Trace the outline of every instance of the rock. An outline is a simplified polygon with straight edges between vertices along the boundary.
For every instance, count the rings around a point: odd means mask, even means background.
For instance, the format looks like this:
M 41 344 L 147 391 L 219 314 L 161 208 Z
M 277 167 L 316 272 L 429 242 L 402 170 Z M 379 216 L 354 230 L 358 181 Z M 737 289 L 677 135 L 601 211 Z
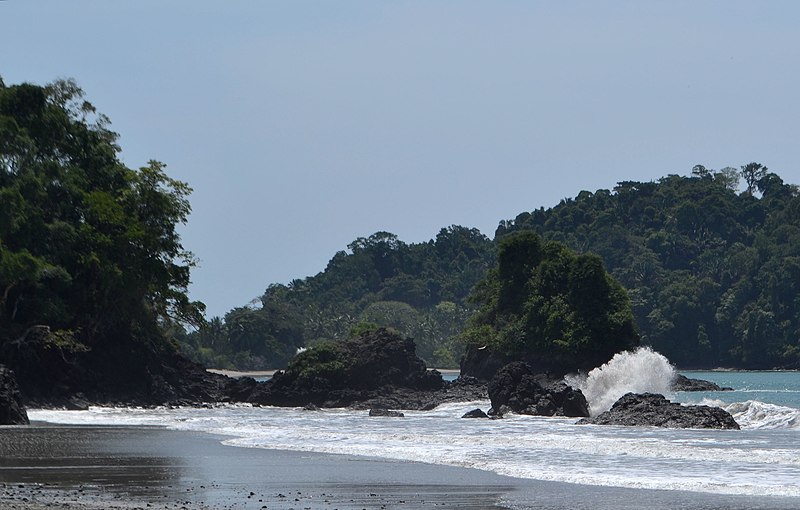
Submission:
M 13 372 L 0 364 L 0 425 L 26 425 L 30 423 L 24 406 L 22 400 L 18 386 Z
M 662 395 L 649 393 L 640 394 L 628 393 L 622 397 L 613 405 L 611 409 L 593 418 L 582 419 L 577 424 L 619 425 L 628 426 L 651 426 L 673 428 L 694 428 L 739 429 L 739 426 L 728 412 L 720 408 L 707 406 L 685 406 L 671 402 Z
M 462 377 L 466 376 L 476 378 L 482 381 L 490 381 L 498 370 L 510 362 L 511 360 L 506 357 L 487 348 L 470 346 L 461 360 L 460 365 L 460 372 Z
M 721 387 L 715 383 L 700 379 L 689 378 L 680 374 L 678 374 L 673 382 L 672 387 L 672 391 L 733 391 L 733 389 L 728 387 Z
M 478 408 L 465 413 L 462 417 L 463 418 L 488 418 L 488 416 L 485 412 Z
M 588 402 L 580 391 L 572 388 L 562 381 L 550 379 L 546 376 L 533 374 L 531 367 L 525 362 L 512 362 L 497 371 L 488 386 L 488 391 L 494 413 L 489 414 L 502 414 L 500 411 L 505 405 L 515 413 L 548 416 L 589 417 Z
M 391 410 L 378 408 L 374 408 L 369 410 L 369 417 L 404 417 L 404 414 L 402 412 Z
M 48 408 L 85 409 L 92 405 L 153 406 L 158 405 L 197 405 L 206 402 L 242 401 L 251 394 L 255 381 L 249 378 L 235 379 L 207 372 L 205 368 L 184 358 L 155 331 L 149 341 L 135 340 L 129 335 L 121 335 L 118 340 L 98 343 L 90 348 L 62 332 L 57 334 L 45 326 L 35 326 L 28 329 L 17 338 L 0 344 L 0 361 L 15 371 L 20 389 L 28 406 Z
M 72 410 L 85 411 L 89 409 L 90 403 L 82 393 L 77 393 L 77 394 L 68 399 L 65 406 L 66 410 Z
M 298 355 L 289 365 L 285 371 L 275 373 L 271 380 L 255 387 L 249 398 L 251 402 L 262 404 L 301 407 L 311 403 L 320 407 L 345 407 L 349 406 L 422 409 L 436 403 L 435 393 L 449 389 L 438 371 L 428 371 L 423 361 L 416 357 L 414 341 L 382 328 L 347 340 L 319 344 Z

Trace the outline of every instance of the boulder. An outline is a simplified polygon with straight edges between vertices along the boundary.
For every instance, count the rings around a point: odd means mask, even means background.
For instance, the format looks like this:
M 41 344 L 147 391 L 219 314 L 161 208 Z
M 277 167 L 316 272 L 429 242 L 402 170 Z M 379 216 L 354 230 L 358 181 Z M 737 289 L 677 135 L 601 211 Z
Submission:
M 29 424 L 29 420 L 13 372 L 0 364 L 0 425 L 20 425 Z
M 548 416 L 589 417 L 588 404 L 584 396 L 579 390 L 572 388 L 560 380 L 554 380 L 545 375 L 539 374 L 534 374 L 530 366 L 523 362 L 512 362 L 497 371 L 488 386 L 488 391 L 492 407 L 490 414 L 502 414 L 501 410 L 505 407 L 516 413 L 523 414 Z
M 382 328 L 347 340 L 318 344 L 301 353 L 291 362 L 286 370 L 275 373 L 271 380 L 256 386 L 249 397 L 250 402 L 262 404 L 300 407 L 311 404 L 323 407 L 344 407 L 358 405 L 371 407 L 424 409 L 434 402 L 433 394 L 448 387 L 437 370 L 428 371 L 422 360 L 416 356 L 414 341 Z
M 91 405 L 123 405 L 134 406 L 173 405 L 197 405 L 204 402 L 241 401 L 251 393 L 255 381 L 247 378 L 235 379 L 207 372 L 204 367 L 183 357 L 155 331 L 148 341 L 136 341 L 129 335 L 120 335 L 119 341 L 99 343 L 90 347 L 83 344 L 71 334 L 51 331 L 48 326 L 38 325 L 29 328 L 14 339 L 0 343 L 0 361 L 17 374 L 17 382 L 30 407 L 84 409 Z
M 463 418 L 488 418 L 488 416 L 485 412 L 478 408 L 475 409 L 470 411 L 466 413 L 461 417 Z
M 678 374 L 672 384 L 672 391 L 733 391 L 733 389 L 728 387 L 721 387 L 715 383 L 700 379 L 689 378 L 683 375 Z
M 369 410 L 369 417 L 404 417 L 404 414 L 402 412 L 386 409 L 378 408 L 374 408 Z
M 696 406 L 684 406 L 680 404 L 671 402 L 662 395 L 649 393 L 640 394 L 628 393 L 622 397 L 613 405 L 611 409 L 595 417 L 580 420 L 577 424 L 619 425 L 628 426 L 650 426 L 672 428 L 694 428 L 739 429 L 739 426 L 728 412 L 720 408 L 700 405 Z

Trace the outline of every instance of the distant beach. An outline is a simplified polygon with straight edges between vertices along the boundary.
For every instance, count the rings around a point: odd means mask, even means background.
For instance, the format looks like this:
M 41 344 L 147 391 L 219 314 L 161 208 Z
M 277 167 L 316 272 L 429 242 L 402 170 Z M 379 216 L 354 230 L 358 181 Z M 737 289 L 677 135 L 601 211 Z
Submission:
M 272 377 L 277 370 L 246 371 L 242 371 L 223 369 L 214 369 L 210 368 L 205 371 L 234 378 L 245 377 L 251 377 L 255 379 L 267 379 Z
M 233 447 L 221 444 L 221 437 L 145 426 L 55 426 L 37 423 L 30 427 L 6 427 L 0 430 L 0 508 L 16 510 L 42 510 L 50 508 L 87 509 L 291 509 L 336 509 L 437 508 L 483 509 L 492 508 L 547 509 L 662 509 L 683 508 L 728 510 L 793 508 L 794 499 L 719 496 L 684 492 L 623 489 L 515 479 L 471 469 L 352 456 Z
M 209 371 L 207 372 L 223 375 L 234 378 L 245 377 L 251 377 L 257 380 L 265 380 L 271 378 L 277 370 L 246 371 L 242 371 L 223 369 L 215 369 L 211 368 L 205 370 Z M 443 376 L 445 380 L 452 380 L 458 377 L 460 370 L 458 369 L 442 369 L 437 369 Z

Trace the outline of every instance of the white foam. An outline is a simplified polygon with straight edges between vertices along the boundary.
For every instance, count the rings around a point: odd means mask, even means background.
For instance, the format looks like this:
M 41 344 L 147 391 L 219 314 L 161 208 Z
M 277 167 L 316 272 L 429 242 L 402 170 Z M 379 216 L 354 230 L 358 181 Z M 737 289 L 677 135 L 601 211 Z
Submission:
M 222 406 L 209 409 L 118 409 L 92 408 L 88 411 L 29 411 L 31 419 L 61 423 L 162 425 L 177 429 L 208 432 L 228 436 L 227 444 L 244 447 L 350 454 L 478 468 L 516 477 L 598 485 L 738 494 L 766 494 L 799 497 L 800 455 L 793 432 L 761 432 L 678 430 L 574 425 L 574 419 L 512 415 L 501 420 L 467 420 L 459 417 L 474 407 L 488 407 L 488 401 L 444 405 L 431 411 L 406 411 L 404 419 L 370 419 L 365 411 L 330 409 L 312 412 L 294 408 L 256 408 L 248 406 Z
M 594 416 L 608 410 L 618 399 L 627 393 L 643 393 L 647 392 L 665 394 L 670 392 L 672 383 L 676 376 L 676 371 L 667 358 L 648 347 L 641 347 L 633 351 L 618 352 L 610 361 L 591 371 L 585 376 L 568 376 L 565 380 L 571 386 L 582 391 L 590 406 L 590 414 Z
M 742 428 L 753 429 L 793 429 L 800 430 L 800 409 L 791 408 L 752 400 L 730 404 L 718 403 L 713 403 L 709 405 L 718 405 L 730 413 Z

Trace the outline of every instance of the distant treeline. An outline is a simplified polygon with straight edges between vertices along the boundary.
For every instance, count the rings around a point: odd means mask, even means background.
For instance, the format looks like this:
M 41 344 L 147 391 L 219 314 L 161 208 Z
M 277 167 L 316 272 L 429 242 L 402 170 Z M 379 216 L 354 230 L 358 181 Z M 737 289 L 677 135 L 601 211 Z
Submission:
M 367 238 L 359 238 L 348 245 L 348 250 L 336 253 L 324 271 L 315 276 L 295 280 L 287 285 L 270 285 L 256 305 L 233 309 L 222 318 L 212 318 L 206 328 L 181 337 L 184 352 L 199 361 L 208 365 L 248 369 L 285 366 L 299 348 L 323 341 L 343 339 L 360 328 L 375 326 L 391 327 L 404 335 L 415 338 L 420 356 L 432 366 L 457 366 L 463 347 L 455 340 L 473 310 L 467 299 L 472 289 L 494 263 L 495 251 L 493 242 L 476 229 L 454 226 L 441 230 L 433 241 L 408 245 L 389 232 L 379 232 Z
M 591 251 L 601 256 L 610 272 L 628 289 L 643 343 L 651 345 L 681 367 L 712 367 L 723 366 L 749 368 L 800 367 L 800 199 L 797 186 L 785 184 L 780 177 L 760 164 L 751 163 L 738 170 L 728 168 L 716 172 L 699 165 L 693 168 L 691 177 L 671 175 L 654 182 L 622 182 L 612 191 L 583 192 L 553 208 L 524 213 L 512 221 L 502 222 L 496 232 L 497 238 L 518 230 L 532 230 L 549 239 L 558 240 L 581 252 Z M 738 191 L 742 178 L 747 189 Z
M 785 184 L 780 177 L 760 164 L 752 163 L 737 169 L 710 170 L 698 164 L 688 176 L 671 175 L 654 182 L 621 182 L 612 190 L 584 191 L 554 207 L 522 213 L 513 220 L 499 222 L 495 242 L 514 232 L 530 229 L 546 239 L 560 241 L 579 253 L 599 254 L 609 272 L 628 290 L 642 343 L 651 345 L 681 367 L 736 367 L 747 368 L 800 367 L 800 197 L 796 186 Z M 260 307 L 241 307 L 211 321 L 208 327 L 182 337 L 185 351 L 207 364 L 245 368 L 283 366 L 299 348 L 319 341 L 341 339 L 360 325 L 390 326 L 417 340 L 420 355 L 432 366 L 456 366 L 464 347 L 457 339 L 474 310 L 468 298 L 472 289 L 495 263 L 497 244 L 474 229 L 455 226 L 443 229 L 432 242 L 408 245 L 386 231 L 358 239 L 334 256 L 323 273 L 285 285 L 271 285 L 260 299 Z

